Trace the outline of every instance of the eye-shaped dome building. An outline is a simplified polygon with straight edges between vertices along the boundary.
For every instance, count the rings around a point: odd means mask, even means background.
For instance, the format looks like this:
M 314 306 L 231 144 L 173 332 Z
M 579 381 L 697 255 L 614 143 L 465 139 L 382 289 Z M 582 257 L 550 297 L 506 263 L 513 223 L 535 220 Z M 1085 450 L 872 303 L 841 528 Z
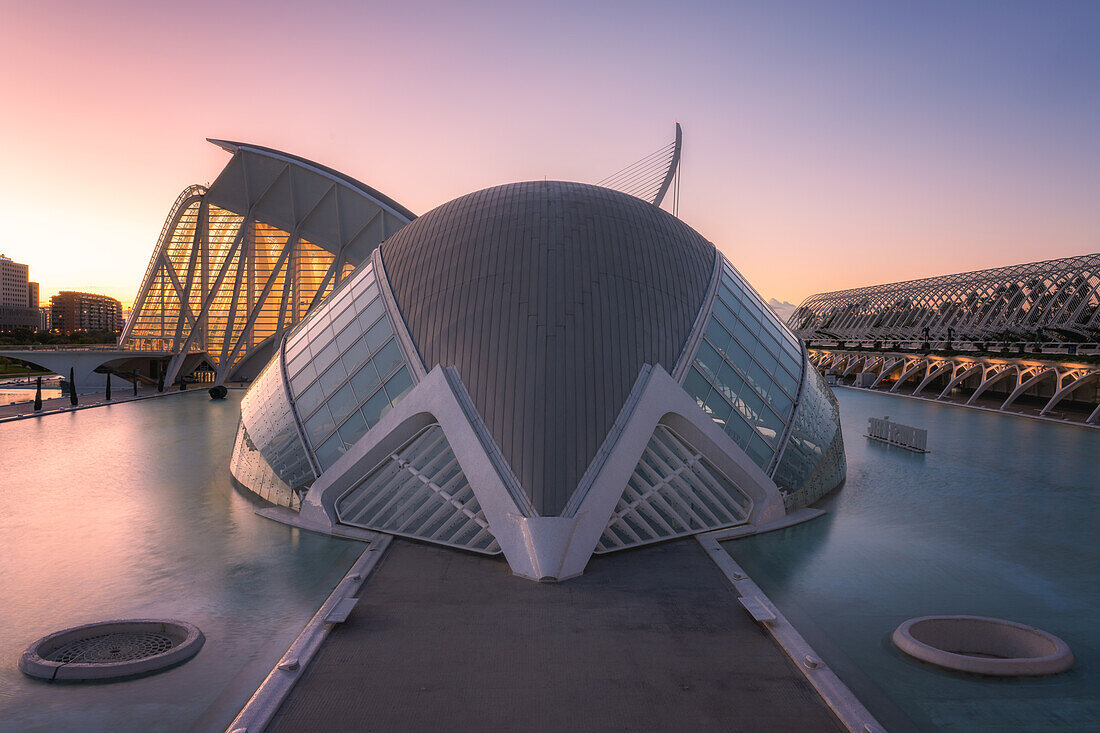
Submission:
M 231 471 L 239 482 L 268 500 L 297 511 L 299 525 L 330 532 L 341 525 L 395 534 L 489 554 L 503 553 L 516 574 L 545 581 L 581 574 L 590 556 L 723 527 L 766 524 L 834 489 L 845 477 L 845 460 L 836 400 L 817 371 L 807 366 L 805 349 L 716 248 L 674 216 L 634 196 L 587 184 L 538 181 L 504 185 L 463 196 L 411 221 L 384 241 L 284 338 L 244 398 Z

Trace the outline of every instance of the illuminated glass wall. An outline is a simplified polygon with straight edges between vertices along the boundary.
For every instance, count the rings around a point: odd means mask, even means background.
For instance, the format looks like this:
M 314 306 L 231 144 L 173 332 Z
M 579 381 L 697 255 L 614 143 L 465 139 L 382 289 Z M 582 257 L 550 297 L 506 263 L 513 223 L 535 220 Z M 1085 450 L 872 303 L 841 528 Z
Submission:
M 186 345 L 189 351 L 205 351 L 221 375 L 228 375 L 252 350 L 300 321 L 314 304 L 332 289 L 334 255 L 311 242 L 266 223 L 230 212 L 205 201 L 202 189 L 193 189 L 172 213 L 149 268 L 121 345 L 125 348 L 176 351 Z

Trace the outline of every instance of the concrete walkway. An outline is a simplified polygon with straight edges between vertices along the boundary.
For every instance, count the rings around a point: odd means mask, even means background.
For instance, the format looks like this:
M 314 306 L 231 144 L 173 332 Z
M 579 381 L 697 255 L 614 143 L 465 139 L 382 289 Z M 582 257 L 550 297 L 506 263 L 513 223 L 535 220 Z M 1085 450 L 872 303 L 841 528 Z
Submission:
M 361 600 L 346 623 L 335 629 L 273 721 L 268 731 L 339 730 L 378 731 L 841 731 L 838 721 L 774 641 L 744 611 L 720 571 L 693 539 L 592 559 L 584 576 L 558 584 L 538 584 L 512 577 L 505 562 L 397 539 L 360 594 Z

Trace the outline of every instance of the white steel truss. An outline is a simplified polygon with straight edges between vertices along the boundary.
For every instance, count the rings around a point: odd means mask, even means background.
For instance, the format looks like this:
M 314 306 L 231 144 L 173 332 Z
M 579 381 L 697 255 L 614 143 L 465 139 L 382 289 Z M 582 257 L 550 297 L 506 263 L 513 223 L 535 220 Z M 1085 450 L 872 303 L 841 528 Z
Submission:
M 752 511 L 753 501 L 705 461 L 703 456 L 667 426 L 658 425 L 620 497 L 613 514 L 595 549 L 595 553 L 603 553 L 704 531 L 746 523 Z
M 950 340 L 967 341 L 1028 340 L 1092 341 L 1100 339 L 1100 253 L 1054 260 L 813 295 L 803 301 L 787 323 L 803 339 L 828 338 L 856 340 Z
M 337 499 L 335 507 L 338 520 L 343 524 L 421 539 L 489 554 L 497 554 L 501 551 L 475 495 L 439 424 L 432 424 L 421 431 L 400 449 L 391 454 L 369 473 Z
M 345 275 L 370 256 L 379 243 L 414 218 L 412 213 L 364 184 L 303 159 L 261 147 L 213 140 L 234 155 L 210 189 L 192 185 L 178 197 L 164 226 L 119 343 L 123 348 L 171 351 L 175 354 L 169 363 L 165 382 L 174 381 L 188 353 L 205 352 L 219 383 L 241 371 L 252 356 L 251 374 L 259 371 L 286 330 L 301 320 Z

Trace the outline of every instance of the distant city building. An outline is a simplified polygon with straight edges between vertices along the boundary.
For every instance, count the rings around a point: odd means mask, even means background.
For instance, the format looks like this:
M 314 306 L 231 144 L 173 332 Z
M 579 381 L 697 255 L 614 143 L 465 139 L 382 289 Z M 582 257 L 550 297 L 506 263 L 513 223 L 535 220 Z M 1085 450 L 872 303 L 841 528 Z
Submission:
M 118 300 L 104 295 L 69 291 L 62 291 L 51 298 L 51 328 L 66 334 L 81 331 L 119 331 L 122 327 L 122 306 Z
M 42 306 L 37 309 L 39 314 L 39 323 L 38 330 L 46 332 L 52 330 L 52 313 L 51 306 Z
M 35 329 L 38 325 L 39 317 L 37 309 L 38 283 L 29 283 L 29 267 L 25 264 L 17 263 L 0 253 L 0 331 L 24 328 Z M 35 300 L 34 308 L 29 307 L 32 295 Z
M 28 291 L 27 306 L 31 308 L 39 308 L 39 296 L 40 294 L 39 283 L 35 282 L 28 282 Z

